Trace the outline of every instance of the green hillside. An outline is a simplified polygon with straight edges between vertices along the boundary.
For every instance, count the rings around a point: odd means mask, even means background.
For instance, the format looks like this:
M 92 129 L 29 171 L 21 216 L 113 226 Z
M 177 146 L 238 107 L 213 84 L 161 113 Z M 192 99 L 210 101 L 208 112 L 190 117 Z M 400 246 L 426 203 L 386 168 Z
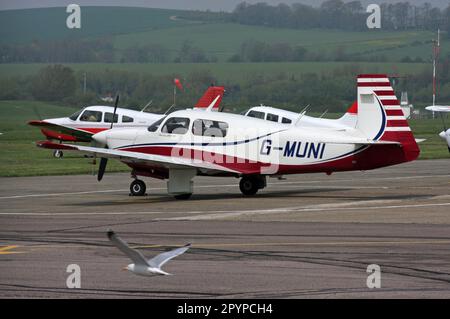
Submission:
M 224 61 L 239 51 L 242 43 L 248 40 L 254 40 L 269 43 L 288 43 L 294 46 L 299 45 L 307 48 L 309 52 L 325 54 L 330 54 L 340 50 L 363 57 L 384 54 L 389 61 L 398 60 L 408 55 L 413 58 L 420 57 L 425 60 L 431 59 L 431 45 L 429 41 L 435 36 L 430 32 L 423 31 L 389 32 L 378 31 L 358 32 L 349 32 L 337 30 L 300 30 L 273 28 L 226 23 L 217 23 L 215 24 L 206 24 L 185 26 L 181 28 L 177 28 L 154 30 L 119 35 L 114 38 L 115 48 L 122 50 L 131 45 L 137 44 L 156 43 L 161 44 L 173 51 L 179 50 L 181 43 L 186 40 L 190 41 L 210 54 L 216 55 L 220 61 Z M 442 49 L 443 54 L 450 53 L 450 44 L 444 42 Z
M 171 18 L 183 11 L 173 10 L 120 7 L 89 7 L 83 6 L 81 9 L 81 29 L 68 29 L 66 26 L 66 20 L 69 15 L 64 7 L 14 10 L 0 11 L 0 43 L 27 43 L 37 39 L 41 41 L 59 39 L 70 37 L 83 38 L 89 37 L 91 38 L 117 35 L 159 29 L 185 26 L 194 23 Z
M 357 58 L 383 55 L 389 61 L 398 61 L 407 56 L 414 58 L 419 57 L 426 61 L 430 60 L 431 52 L 431 41 L 435 36 L 432 32 L 422 31 L 379 31 L 351 32 L 324 29 L 300 30 L 244 25 L 235 23 L 201 22 L 184 20 L 179 18 L 185 11 L 158 9 L 119 7 L 81 7 L 82 28 L 78 30 L 69 30 L 66 26 L 67 14 L 64 7 L 53 8 L 0 11 L 0 44 L 15 43 L 30 43 L 34 40 L 44 41 L 49 40 L 73 38 L 96 39 L 110 39 L 116 48 L 116 60 L 120 61 L 120 54 L 129 46 L 136 45 L 159 44 L 168 49 L 172 61 L 184 41 L 189 41 L 209 54 L 217 57 L 220 62 L 224 62 L 239 50 L 243 42 L 251 39 L 268 43 L 285 43 L 304 46 L 309 52 L 327 55 L 333 54 L 338 50 L 347 54 L 355 54 Z M 442 55 L 450 54 L 450 44 L 443 40 Z

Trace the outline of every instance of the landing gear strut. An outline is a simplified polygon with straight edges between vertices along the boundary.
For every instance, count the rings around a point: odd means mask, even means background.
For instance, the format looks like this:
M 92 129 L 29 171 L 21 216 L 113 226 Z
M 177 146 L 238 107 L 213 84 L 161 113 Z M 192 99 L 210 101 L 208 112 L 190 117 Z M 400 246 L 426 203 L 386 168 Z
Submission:
M 239 184 L 240 189 L 242 193 L 246 196 L 251 196 L 255 195 L 258 191 L 260 189 L 262 189 L 266 187 L 266 180 L 265 176 L 257 175 L 251 175 L 249 176 L 243 176 Z
M 136 179 L 130 184 L 130 196 L 144 196 L 146 191 L 146 185 L 142 180 Z
M 53 156 L 56 158 L 62 158 L 63 156 L 63 152 L 60 150 L 54 150 L 53 152 Z

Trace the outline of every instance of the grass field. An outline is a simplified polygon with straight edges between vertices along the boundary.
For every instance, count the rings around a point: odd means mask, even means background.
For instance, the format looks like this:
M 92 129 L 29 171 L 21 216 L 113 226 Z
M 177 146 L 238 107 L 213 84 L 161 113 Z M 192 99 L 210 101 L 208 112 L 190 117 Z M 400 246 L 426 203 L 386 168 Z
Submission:
M 92 174 L 97 167 L 91 164 L 92 160 L 67 152 L 61 160 L 52 157 L 51 151 L 37 148 L 35 142 L 44 139 L 39 130 L 26 124 L 29 120 L 37 118 L 36 111 L 44 118 L 66 116 L 78 109 L 44 103 L 28 101 L 0 101 L 0 133 L 0 146 L 2 150 L 0 154 L 0 176 L 58 175 L 71 174 Z M 441 131 L 442 127 L 440 120 L 414 120 L 410 122 L 417 139 L 426 137 L 427 141 L 421 144 L 422 154 L 420 159 L 448 158 L 449 156 L 445 143 L 436 134 Z M 129 171 L 126 166 L 117 161 L 109 161 L 107 171 Z
M 305 47 L 310 52 L 328 55 L 332 54 L 339 48 L 350 54 L 356 54 L 363 57 L 368 57 L 374 55 L 385 55 L 388 61 L 400 61 L 404 56 L 420 57 L 427 61 L 431 56 L 431 43 L 425 43 L 434 37 L 433 33 L 421 31 L 392 32 L 386 31 L 349 32 L 337 30 L 300 30 L 273 28 L 258 26 L 252 26 L 229 23 L 211 23 L 207 24 L 191 25 L 179 27 L 131 33 L 126 33 L 114 37 L 114 46 L 120 50 L 134 44 L 157 43 L 163 45 L 173 52 L 178 51 L 182 42 L 186 40 L 203 49 L 208 53 L 217 56 L 220 62 L 224 62 L 234 54 L 238 52 L 242 43 L 248 40 L 254 40 L 269 43 L 288 43 L 294 46 L 299 45 Z M 442 47 L 442 54 L 450 53 L 450 44 L 443 42 Z
M 67 116 L 79 109 L 77 108 L 63 107 L 40 102 L 22 101 L 0 101 L 0 132 L 3 133 L 0 137 L 0 144 L 2 151 L 0 155 L 1 166 L 0 167 L 0 176 L 21 176 L 44 175 L 85 174 L 92 174 L 94 166 L 90 164 L 92 160 L 81 157 L 75 154 L 65 153 L 62 159 L 53 158 L 51 150 L 43 150 L 35 146 L 35 142 L 45 139 L 39 130 L 33 127 L 27 125 L 28 120 L 38 119 L 37 111 L 44 118 Z M 107 171 L 118 171 L 126 169 L 126 166 L 117 161 L 109 161 Z

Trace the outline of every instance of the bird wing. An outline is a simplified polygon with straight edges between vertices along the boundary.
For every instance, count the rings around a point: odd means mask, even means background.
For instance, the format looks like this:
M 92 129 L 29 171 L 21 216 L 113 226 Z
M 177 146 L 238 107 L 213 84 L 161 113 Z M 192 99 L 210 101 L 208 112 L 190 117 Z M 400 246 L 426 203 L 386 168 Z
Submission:
M 188 250 L 192 244 L 188 244 L 183 247 L 174 249 L 170 251 L 162 253 L 149 260 L 148 259 L 148 264 L 153 267 L 160 268 L 167 262 L 172 259 L 182 254 Z
M 141 265 L 150 266 L 149 264 L 143 255 L 138 251 L 129 247 L 127 243 L 124 241 L 111 230 L 109 230 L 107 234 L 108 237 L 111 242 L 121 251 L 133 261 L 135 265 Z

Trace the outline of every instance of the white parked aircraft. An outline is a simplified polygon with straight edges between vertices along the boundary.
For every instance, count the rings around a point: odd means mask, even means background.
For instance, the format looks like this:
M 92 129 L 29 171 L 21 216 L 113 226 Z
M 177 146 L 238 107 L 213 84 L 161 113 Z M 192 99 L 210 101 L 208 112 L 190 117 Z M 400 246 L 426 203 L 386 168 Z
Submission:
M 425 108 L 430 111 L 439 113 L 441 116 L 443 122 L 444 130 L 438 135 L 447 142 L 447 145 L 450 153 L 450 130 L 449 128 L 448 130 L 443 117 L 443 113 L 450 113 L 450 106 L 430 106 Z
M 320 118 L 308 116 L 303 113 L 301 116 L 297 113 L 277 108 L 266 106 L 255 106 L 240 114 L 247 116 L 284 124 L 293 124 L 305 127 L 317 127 L 343 129 L 350 128 L 355 128 L 357 119 L 357 103 L 356 101 L 340 119 L 332 119 Z
M 357 98 L 358 108 L 356 127 L 337 128 L 306 126 L 298 125 L 298 121 L 293 125 L 286 125 L 246 116 L 211 111 L 214 102 L 206 109 L 193 109 L 174 112 L 146 128 L 111 130 L 95 134 L 92 139 L 103 147 L 92 147 L 53 143 L 46 141 L 36 143 L 42 148 L 72 150 L 102 158 L 99 169 L 98 180 L 102 178 L 108 158 L 114 158 L 127 164 L 132 170 L 132 176 L 135 180 L 130 185 L 131 195 L 145 195 L 145 183 L 136 176 L 145 176 L 167 180 L 168 193 L 179 199 L 188 199 L 193 192 L 193 177 L 197 175 L 212 176 L 226 176 L 241 177 L 240 190 L 245 195 L 253 195 L 266 186 L 266 177 L 306 173 L 331 173 L 341 171 L 368 170 L 413 161 L 419 156 L 419 148 L 400 107 L 400 103 L 386 75 L 359 75 L 358 80 Z
M 117 107 L 118 100 L 116 99 L 115 107 L 107 106 L 88 106 L 68 117 L 55 118 L 35 121 L 31 121 L 27 124 L 41 128 L 41 131 L 48 140 L 53 140 L 61 142 L 90 142 L 94 134 L 110 129 L 113 123 L 115 128 L 128 128 L 147 127 L 158 120 L 165 116 L 162 114 L 151 113 L 142 111 L 138 111 L 127 109 Z M 214 108 L 218 108 L 225 88 L 210 86 L 194 107 L 199 108 L 207 108 L 218 94 L 221 98 L 217 100 Z M 61 151 L 55 151 L 53 156 L 60 157 L 63 155 Z

